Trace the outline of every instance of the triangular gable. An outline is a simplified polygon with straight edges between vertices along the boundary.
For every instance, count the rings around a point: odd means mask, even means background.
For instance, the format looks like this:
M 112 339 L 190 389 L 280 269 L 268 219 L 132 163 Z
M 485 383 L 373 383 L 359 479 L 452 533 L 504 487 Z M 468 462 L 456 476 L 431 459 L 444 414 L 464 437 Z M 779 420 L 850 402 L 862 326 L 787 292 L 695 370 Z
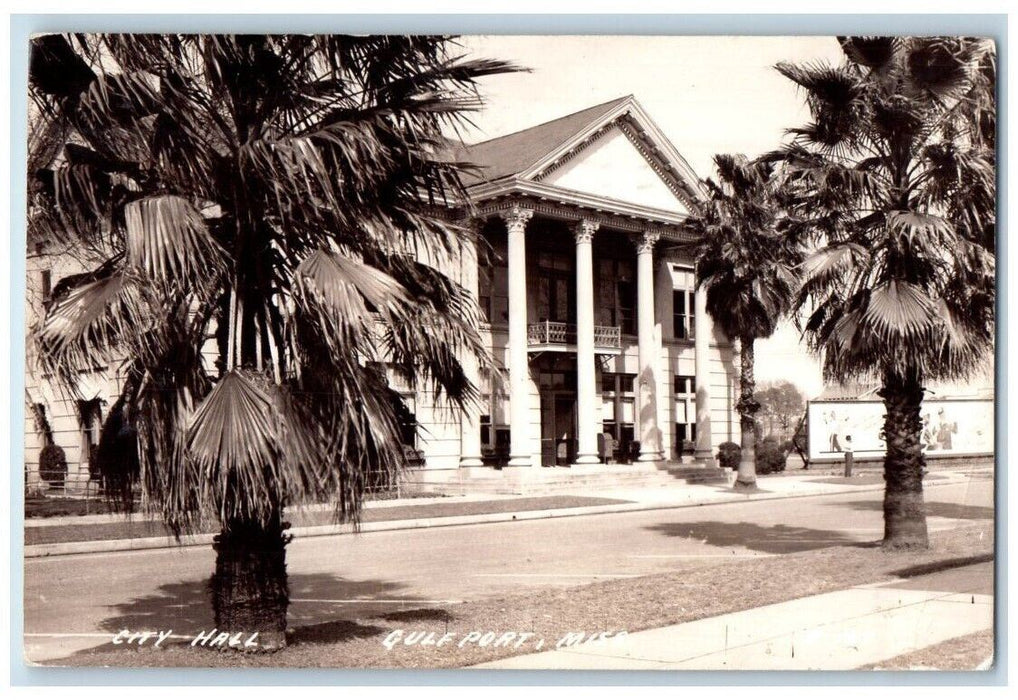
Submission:
M 613 135 L 611 148 L 615 148 L 629 156 L 629 152 L 620 148 L 616 131 L 620 131 L 629 141 L 631 146 L 683 206 L 682 211 L 691 211 L 705 196 L 698 178 L 686 161 L 644 110 L 634 97 L 630 96 L 617 102 L 595 122 L 590 124 L 526 170 L 517 175 L 522 179 L 539 180 L 550 184 L 552 173 L 600 141 L 603 136 L 609 133 Z M 657 187 L 646 182 L 646 188 Z M 615 199 L 620 198 L 616 192 Z
M 688 214 L 690 209 L 686 201 L 676 193 L 674 183 L 655 170 L 647 156 L 641 154 L 633 140 L 617 124 L 613 124 L 594 139 L 587 142 L 554 167 L 550 167 L 535 177 L 543 183 L 571 190 L 597 195 L 657 209 Z

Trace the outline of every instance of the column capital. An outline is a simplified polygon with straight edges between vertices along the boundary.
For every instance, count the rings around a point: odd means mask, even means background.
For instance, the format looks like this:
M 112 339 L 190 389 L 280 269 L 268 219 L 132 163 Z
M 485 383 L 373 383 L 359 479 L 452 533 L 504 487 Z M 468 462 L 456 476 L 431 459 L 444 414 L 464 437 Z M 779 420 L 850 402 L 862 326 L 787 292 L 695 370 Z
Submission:
M 574 226 L 574 235 L 577 244 L 584 243 L 591 243 L 595 233 L 599 228 L 600 222 L 588 219 L 582 219 Z
M 660 238 L 660 233 L 655 231 L 645 231 L 637 237 L 635 241 L 638 254 L 651 253 L 653 250 L 653 246 L 657 243 Z
M 520 229 L 524 228 L 534 214 L 533 210 L 522 206 L 518 204 L 513 204 L 509 209 L 498 211 L 498 214 L 505 222 L 509 230 Z

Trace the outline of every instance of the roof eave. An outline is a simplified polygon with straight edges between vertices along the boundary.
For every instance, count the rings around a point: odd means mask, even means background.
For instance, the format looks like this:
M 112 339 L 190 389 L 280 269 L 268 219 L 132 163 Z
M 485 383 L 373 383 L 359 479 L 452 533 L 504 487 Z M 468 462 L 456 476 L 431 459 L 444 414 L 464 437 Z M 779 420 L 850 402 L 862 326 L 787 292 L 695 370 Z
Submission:
M 635 204 L 625 201 L 565 188 L 540 182 L 525 180 L 517 177 L 479 184 L 468 188 L 468 193 L 475 207 L 483 210 L 485 202 L 514 197 L 524 197 L 582 208 L 614 216 L 645 221 L 649 224 L 648 228 L 677 228 L 682 226 L 688 215 L 682 213 Z

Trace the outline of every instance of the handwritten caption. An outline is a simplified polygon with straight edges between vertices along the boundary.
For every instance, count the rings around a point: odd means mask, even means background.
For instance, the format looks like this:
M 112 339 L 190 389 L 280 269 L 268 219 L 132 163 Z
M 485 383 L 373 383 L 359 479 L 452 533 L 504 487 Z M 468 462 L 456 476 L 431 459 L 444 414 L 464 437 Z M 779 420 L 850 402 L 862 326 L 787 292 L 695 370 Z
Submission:
M 381 642 L 387 650 L 392 651 L 398 647 L 452 647 L 504 648 L 542 650 L 545 646 L 545 639 L 533 632 L 511 631 L 472 631 L 465 633 L 448 632 L 440 633 L 434 631 L 397 629 L 388 634 Z M 553 643 L 555 649 L 567 648 L 589 643 L 598 644 L 615 643 L 626 637 L 627 631 L 567 632 Z
M 189 636 L 173 635 L 173 630 L 143 631 L 133 632 L 125 628 L 112 637 L 112 645 L 127 645 L 144 646 L 150 643 L 153 648 L 157 648 L 169 639 L 190 639 L 190 646 L 212 648 L 220 647 L 239 648 L 249 648 L 258 647 L 257 639 L 260 633 L 234 632 L 221 631 L 214 628 L 210 631 L 202 630 L 199 634 Z
M 533 632 L 515 631 L 487 631 L 477 630 L 464 633 L 398 629 L 392 631 L 381 640 L 381 644 L 390 652 L 399 647 L 511 648 L 538 651 L 546 646 L 545 639 Z M 174 635 L 173 630 L 143 631 L 122 630 L 112 637 L 112 644 L 117 645 L 160 647 L 166 640 L 175 639 L 189 641 L 191 647 L 220 648 L 258 648 L 258 633 L 220 631 L 214 628 L 194 635 Z M 601 644 L 616 643 L 628 636 L 625 630 L 610 631 L 582 631 L 566 632 L 548 647 L 558 649 L 574 647 L 583 644 Z

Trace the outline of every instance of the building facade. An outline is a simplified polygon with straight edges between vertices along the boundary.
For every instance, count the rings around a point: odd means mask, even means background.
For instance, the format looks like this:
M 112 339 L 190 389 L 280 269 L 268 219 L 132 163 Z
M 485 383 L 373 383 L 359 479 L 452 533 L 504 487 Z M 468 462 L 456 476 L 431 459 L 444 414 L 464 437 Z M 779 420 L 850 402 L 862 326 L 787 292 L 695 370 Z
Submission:
M 631 95 L 500 138 L 462 148 L 449 156 L 475 166 L 467 182 L 470 204 L 447 213 L 472 227 L 473 239 L 453 259 L 421 260 L 440 268 L 477 296 L 483 319 L 480 331 L 496 367 L 484 371 L 473 356 L 462 361 L 482 393 L 480 403 L 455 412 L 424 389 L 403 392 L 411 413 L 404 439 L 423 469 L 446 475 L 462 475 L 464 469 L 525 468 L 619 462 L 710 461 L 718 443 L 737 438 L 737 356 L 730 342 L 710 322 L 703 295 L 695 290 L 695 272 L 680 225 L 701 198 L 697 176 Z M 68 397 L 39 372 L 29 356 L 26 399 L 26 474 L 29 484 L 38 481 L 38 452 L 48 438 L 66 450 L 71 485 L 87 483 L 89 456 L 118 388 L 115 366 L 83 372 L 77 397 Z M 76 270 L 68 256 L 29 256 L 29 324 L 40 313 L 51 282 Z M 40 414 L 48 425 L 49 437 L 43 438 Z
M 711 461 L 719 443 L 738 438 L 736 350 L 712 323 L 705 309 L 705 295 L 695 290 L 695 270 L 680 226 L 702 196 L 696 175 L 631 95 L 503 137 L 465 147 L 453 156 L 476 167 L 468 185 L 472 208 L 468 211 L 475 242 L 456 260 L 438 262 L 476 295 L 485 319 L 480 331 L 498 367 L 495 373 L 474 372 L 482 393 L 481 405 L 456 416 L 423 391 L 414 393 L 417 442 L 426 469 L 452 473 L 461 468 L 499 467 L 520 468 L 613 462 Z

